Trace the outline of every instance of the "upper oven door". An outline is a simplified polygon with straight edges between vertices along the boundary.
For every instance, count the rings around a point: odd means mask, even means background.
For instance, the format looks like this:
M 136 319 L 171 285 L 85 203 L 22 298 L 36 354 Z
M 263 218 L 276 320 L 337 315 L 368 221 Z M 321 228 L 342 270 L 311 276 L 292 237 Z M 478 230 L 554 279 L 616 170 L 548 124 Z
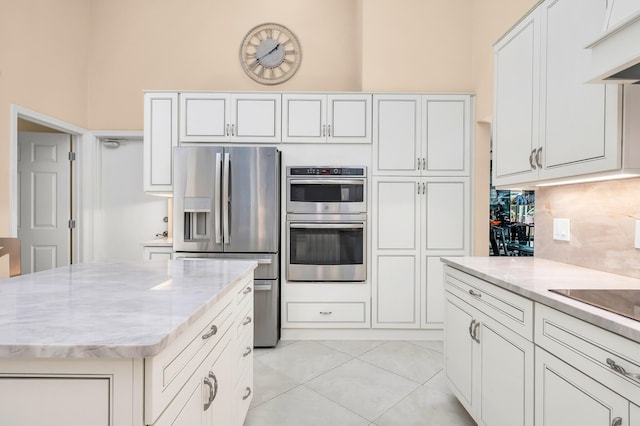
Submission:
M 366 212 L 366 178 L 300 178 L 288 177 L 287 182 L 287 213 L 361 213 Z

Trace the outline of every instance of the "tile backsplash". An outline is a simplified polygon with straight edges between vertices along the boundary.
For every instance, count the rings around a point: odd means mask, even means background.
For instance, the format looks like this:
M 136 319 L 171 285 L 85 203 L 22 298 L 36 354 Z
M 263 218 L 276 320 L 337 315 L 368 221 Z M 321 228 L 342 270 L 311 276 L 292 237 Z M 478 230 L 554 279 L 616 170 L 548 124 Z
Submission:
M 634 248 L 635 222 L 640 219 L 640 178 L 549 187 L 541 187 L 536 190 L 535 235 L 535 256 L 542 258 L 628 276 L 640 278 L 640 249 Z M 570 241 L 553 241 L 553 218 L 570 218 Z

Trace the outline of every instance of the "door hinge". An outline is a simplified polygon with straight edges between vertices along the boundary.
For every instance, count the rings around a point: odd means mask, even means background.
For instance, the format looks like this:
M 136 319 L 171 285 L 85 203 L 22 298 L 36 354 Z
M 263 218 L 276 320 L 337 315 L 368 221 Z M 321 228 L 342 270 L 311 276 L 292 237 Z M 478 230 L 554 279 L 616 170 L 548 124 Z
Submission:
M 76 153 L 71 151 L 68 154 L 69 161 L 75 161 L 76 159 Z
M 75 229 L 76 227 L 76 220 L 70 219 L 68 222 L 68 228 L 71 229 Z

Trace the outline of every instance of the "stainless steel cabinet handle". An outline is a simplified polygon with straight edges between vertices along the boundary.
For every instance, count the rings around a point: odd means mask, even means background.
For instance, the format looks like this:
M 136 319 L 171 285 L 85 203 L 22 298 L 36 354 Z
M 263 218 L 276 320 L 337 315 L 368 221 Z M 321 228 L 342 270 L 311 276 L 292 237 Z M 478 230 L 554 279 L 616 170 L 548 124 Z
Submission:
M 535 156 L 535 160 L 538 167 L 538 168 L 542 168 L 543 167 L 541 161 L 541 153 L 543 148 L 541 147 L 539 148 L 538 148 L 536 153 Z
M 421 170 L 421 159 L 419 158 L 417 158 L 417 170 Z
M 216 325 L 212 325 L 210 328 L 210 331 L 202 335 L 202 339 L 205 340 L 215 335 L 215 333 L 216 335 L 218 330 Z
M 330 125 L 327 126 L 328 130 L 328 137 L 332 137 L 332 126 Z
M 426 183 L 424 183 L 422 184 L 423 190 L 423 195 L 426 195 Z
M 215 244 L 222 244 L 221 217 L 221 208 L 220 203 L 222 191 L 222 182 L 221 178 L 222 170 L 222 155 L 219 151 L 217 154 L 216 152 L 215 177 L 215 184 L 214 195 L 216 202 L 215 201 L 214 218 Z
M 472 337 L 475 342 L 480 343 L 480 339 L 478 333 L 480 324 L 481 324 L 480 322 L 476 322 L 473 328 L 473 333 Z
M 209 397 L 207 401 L 204 405 L 204 411 L 208 410 L 217 395 L 218 389 L 218 382 L 216 377 L 213 372 L 209 371 L 208 377 L 204 377 L 204 382 L 209 388 Z M 213 379 L 213 382 L 210 380 Z
M 241 398 L 244 400 L 246 400 L 251 394 L 251 389 L 250 387 L 246 387 L 246 389 L 247 393 Z
M 242 354 L 242 357 L 245 357 L 252 353 L 252 348 L 250 347 L 246 347 L 246 351 Z
M 482 296 L 482 294 L 474 291 L 475 290 L 471 289 L 468 291 L 470 295 L 474 297 L 481 298 Z
M 246 325 L 252 322 L 252 318 L 250 317 L 246 317 L 246 318 L 242 323 L 242 325 Z
M 303 179 L 291 179 L 289 182 L 291 186 L 300 185 L 321 185 L 325 184 L 342 185 L 360 185 L 364 186 L 366 182 L 366 179 Z
M 230 187 L 230 156 L 227 151 L 224 155 L 223 173 L 222 194 L 222 208 L 223 224 L 224 244 L 230 244 L 230 236 L 229 221 L 230 211 L 229 213 L 230 205 L 229 195 Z
M 235 124 L 232 124 L 231 127 L 231 136 L 235 136 Z
M 422 169 L 425 170 L 427 169 L 426 157 L 423 157 L 422 162 L 423 162 L 423 166 Z
M 322 315 L 331 315 L 332 313 L 332 311 L 320 311 L 319 313 Z
M 470 324 L 469 327 L 469 334 L 471 338 L 475 340 L 473 334 L 473 329 L 476 322 L 476 321 L 477 320 L 473 319 Z
M 417 185 L 417 195 L 420 195 L 420 189 L 421 187 L 420 182 L 417 182 L 416 187 Z
M 611 426 L 621 426 L 622 424 L 622 418 L 620 417 L 615 417 L 612 421 Z
M 322 125 L 322 136 L 323 138 L 326 137 L 326 125 Z
M 295 229 L 364 229 L 364 224 L 360 223 L 347 223 L 331 224 L 319 223 L 315 224 L 297 223 L 290 223 L 288 228 Z
M 251 287 L 248 287 L 244 289 L 242 293 L 244 294 L 248 294 L 252 291 Z
M 531 151 L 529 158 L 529 162 L 532 170 L 536 170 L 537 168 L 534 162 L 533 158 L 536 151 L 536 149 L 535 149 Z
M 619 374 L 623 376 L 631 379 L 637 382 L 640 382 L 640 374 L 636 374 L 627 372 L 624 368 L 616 363 L 613 359 L 607 357 L 606 362 L 610 368 Z

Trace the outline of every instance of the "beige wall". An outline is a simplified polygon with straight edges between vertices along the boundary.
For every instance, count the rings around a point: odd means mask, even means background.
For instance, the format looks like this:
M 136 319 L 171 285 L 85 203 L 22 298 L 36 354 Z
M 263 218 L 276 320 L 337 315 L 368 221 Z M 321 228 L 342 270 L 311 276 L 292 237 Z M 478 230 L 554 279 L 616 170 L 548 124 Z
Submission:
M 640 178 L 615 181 L 540 188 L 536 191 L 535 240 L 535 256 L 633 277 L 640 278 L 640 249 L 634 249 L 635 221 L 640 219 Z M 553 241 L 553 218 L 570 218 L 570 242 Z
M 171 0 L 27 0 L 3 3 L 0 13 L 0 166 L 0 235 L 8 230 L 8 176 L 9 104 L 14 103 L 89 129 L 100 130 L 142 130 L 142 90 L 307 91 L 376 91 L 477 92 L 476 119 L 490 119 L 492 100 L 492 43 L 533 4 L 534 0 L 279 0 L 269 2 L 254 0 L 190 0 L 186 2 Z M 302 40 L 303 62 L 297 74 L 285 84 L 273 87 L 262 86 L 245 76 L 238 62 L 238 48 L 243 37 L 253 25 L 270 20 L 289 27 Z M 476 125 L 475 254 L 487 254 L 489 138 L 489 124 Z
M 16 104 L 83 127 L 87 124 L 87 69 L 89 0 L 21 0 L 17 1 L 2 1 L 0 5 L 0 235 L 8 235 L 9 229 L 9 172 L 10 104 Z

